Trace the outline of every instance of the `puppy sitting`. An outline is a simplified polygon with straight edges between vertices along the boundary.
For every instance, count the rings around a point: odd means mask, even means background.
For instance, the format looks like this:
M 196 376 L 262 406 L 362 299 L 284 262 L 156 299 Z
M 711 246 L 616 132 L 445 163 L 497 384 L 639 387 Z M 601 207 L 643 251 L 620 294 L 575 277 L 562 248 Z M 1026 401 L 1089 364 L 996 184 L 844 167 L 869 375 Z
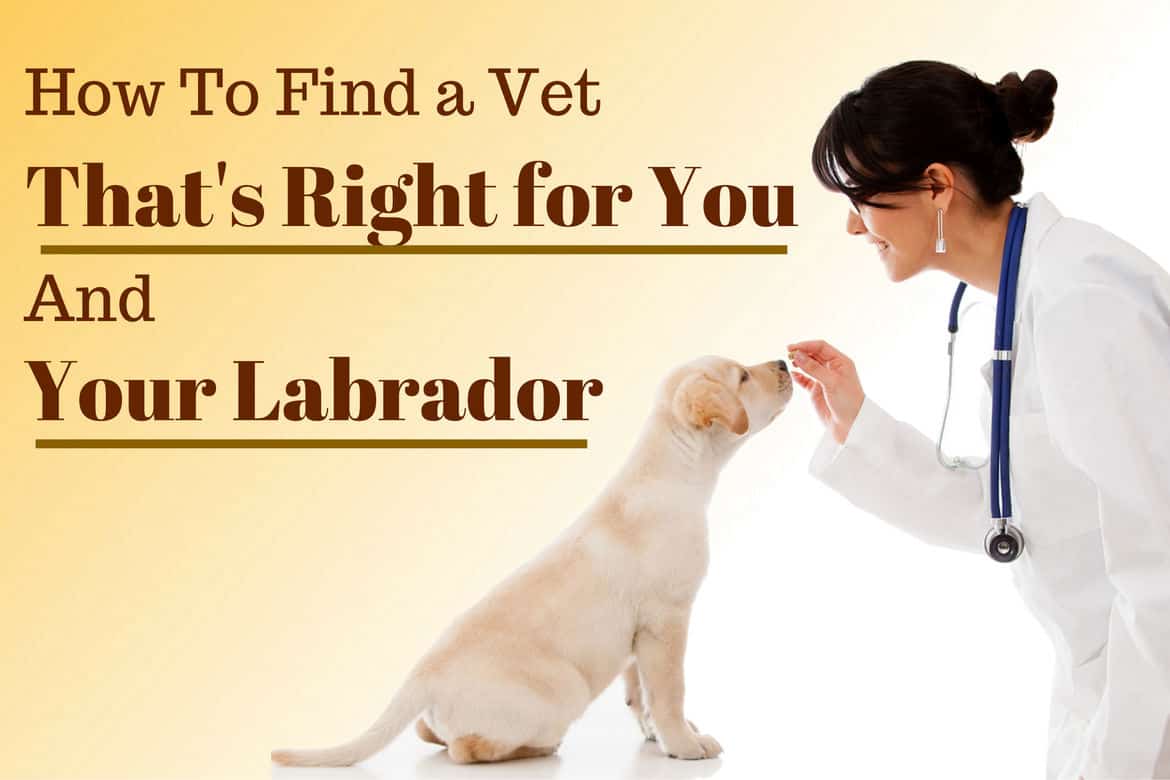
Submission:
M 453 623 L 411 671 L 383 714 L 364 734 L 345 744 L 325 749 L 273 751 L 273 761 L 290 766 L 346 766 L 367 758 L 383 748 L 417 717 L 416 730 L 423 739 L 447 747 L 451 759 L 459 764 L 551 755 L 570 726 L 623 669 L 629 704 L 648 738 L 656 738 L 663 752 L 674 758 L 699 759 L 717 756 L 722 748 L 712 736 L 698 733 L 684 716 L 683 662 L 691 607 L 708 564 L 706 509 L 722 466 L 749 436 L 769 425 L 793 395 L 790 377 L 783 360 L 746 367 L 725 358 L 705 357 L 673 371 L 660 386 L 655 407 L 630 458 L 589 508 L 538 556 L 517 570 Z

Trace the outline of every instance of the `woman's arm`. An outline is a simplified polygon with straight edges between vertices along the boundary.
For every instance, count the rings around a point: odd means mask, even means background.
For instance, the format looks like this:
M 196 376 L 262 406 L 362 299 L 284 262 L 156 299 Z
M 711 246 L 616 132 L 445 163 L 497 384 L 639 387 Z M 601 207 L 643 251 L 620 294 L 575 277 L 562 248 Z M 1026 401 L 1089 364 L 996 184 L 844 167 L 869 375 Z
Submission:
M 796 375 L 797 381 L 809 394 L 827 429 L 809 464 L 810 472 L 858 507 L 928 543 L 983 554 L 983 540 L 990 525 L 984 486 L 988 468 L 950 470 L 938 463 L 935 443 L 909 424 L 896 420 L 862 392 L 852 361 L 824 342 L 801 342 L 791 346 L 794 365 L 810 376 Z

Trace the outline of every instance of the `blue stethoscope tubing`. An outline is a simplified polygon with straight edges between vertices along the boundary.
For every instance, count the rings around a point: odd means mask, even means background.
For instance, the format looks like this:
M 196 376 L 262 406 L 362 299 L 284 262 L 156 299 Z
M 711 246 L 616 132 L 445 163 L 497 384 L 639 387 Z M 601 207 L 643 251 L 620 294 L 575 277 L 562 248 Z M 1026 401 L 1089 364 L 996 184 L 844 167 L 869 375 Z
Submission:
M 988 555 L 998 562 L 1010 562 L 1019 557 L 1024 545 L 1023 536 L 1012 520 L 1010 473 L 1009 421 L 1011 400 L 1012 348 L 1014 332 L 1014 318 L 1020 258 L 1027 216 L 1027 207 L 1018 203 L 1013 206 L 1004 243 L 997 298 L 994 349 L 992 368 L 992 415 L 989 469 L 989 486 L 992 527 L 986 536 L 984 546 Z M 959 308 L 967 283 L 960 282 L 955 292 L 949 313 L 948 330 L 952 335 L 957 332 Z

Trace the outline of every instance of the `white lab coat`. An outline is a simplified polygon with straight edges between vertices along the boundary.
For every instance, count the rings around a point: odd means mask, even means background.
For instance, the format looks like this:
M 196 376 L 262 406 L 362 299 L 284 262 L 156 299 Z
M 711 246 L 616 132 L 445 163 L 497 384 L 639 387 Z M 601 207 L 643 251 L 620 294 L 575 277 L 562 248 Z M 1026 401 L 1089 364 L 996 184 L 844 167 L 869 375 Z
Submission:
M 1022 597 L 1048 633 L 1056 649 L 1046 774 L 1049 780 L 1170 778 L 1170 276 L 1146 254 L 1097 226 L 1062 216 L 1042 193 L 1030 200 L 1019 271 L 1010 420 L 1010 459 L 1013 514 L 1025 537 L 1025 551 L 1010 566 Z M 950 471 L 936 461 L 935 442 L 866 398 L 842 446 L 826 432 L 809 463 L 812 474 L 861 508 L 926 541 L 983 555 L 983 539 L 989 527 L 988 469 Z M 988 389 L 983 406 L 983 424 L 989 432 L 991 361 L 982 370 Z

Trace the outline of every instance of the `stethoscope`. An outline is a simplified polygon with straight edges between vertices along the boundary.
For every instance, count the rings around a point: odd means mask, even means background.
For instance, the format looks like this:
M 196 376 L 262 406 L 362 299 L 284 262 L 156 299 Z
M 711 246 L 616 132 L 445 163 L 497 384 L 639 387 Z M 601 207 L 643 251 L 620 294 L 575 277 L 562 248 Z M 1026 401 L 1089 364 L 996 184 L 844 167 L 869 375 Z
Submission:
M 967 286 L 966 282 L 959 282 L 951 304 L 948 323 L 949 332 L 947 398 L 936 450 L 940 463 L 949 468 L 966 468 L 977 469 L 989 463 L 991 528 L 985 536 L 984 549 L 991 558 L 1000 562 L 1010 562 L 1019 557 L 1024 545 L 1024 538 L 1018 527 L 1012 522 L 1009 457 L 1009 423 L 1011 396 L 1011 371 L 1015 305 L 1020 257 L 1027 217 L 1027 207 L 1016 202 L 1011 212 L 1004 244 L 997 299 L 992 382 L 992 421 L 989 459 L 981 462 L 957 458 L 946 458 L 942 452 L 942 443 L 950 401 L 953 370 L 954 348 L 960 317 L 959 307 Z

